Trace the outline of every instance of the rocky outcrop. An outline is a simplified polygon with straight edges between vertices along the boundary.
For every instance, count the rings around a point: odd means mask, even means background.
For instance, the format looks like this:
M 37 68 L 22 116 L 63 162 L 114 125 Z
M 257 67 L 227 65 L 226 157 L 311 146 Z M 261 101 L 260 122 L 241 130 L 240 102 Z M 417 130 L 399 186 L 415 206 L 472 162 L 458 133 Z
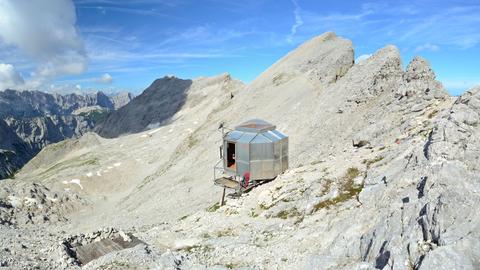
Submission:
M 131 248 L 144 243 L 131 234 L 114 228 L 104 228 L 104 229 L 84 235 L 85 234 L 71 236 L 63 241 L 58 250 L 62 259 L 66 264 L 82 266 L 96 259 L 109 253 L 122 250 L 127 248 Z
M 19 168 L 27 162 L 26 158 L 21 158 L 24 157 L 33 156 L 34 153 L 26 146 L 22 140 L 9 126 L 3 119 L 0 119 L 0 140 L 1 144 L 0 157 L 0 180 L 12 174 Z
M 135 96 L 132 93 L 128 92 L 120 92 L 110 97 L 110 99 L 113 104 L 114 109 L 117 110 L 126 105 L 132 100 L 133 100 Z
M 20 183 L 13 187 L 8 187 L 0 189 L 0 224 L 12 226 L 21 226 L 47 223 L 50 224 L 67 220 L 67 214 L 82 205 L 87 203 L 76 194 L 53 191 L 41 184 L 35 183 Z
M 399 98 L 405 97 L 410 98 L 418 96 L 426 100 L 448 98 L 448 94 L 446 90 L 440 82 L 436 81 L 436 76 L 431 67 L 428 61 L 420 57 L 415 57 L 408 65 L 405 73 L 404 78 L 405 83 L 399 89 L 398 94 Z

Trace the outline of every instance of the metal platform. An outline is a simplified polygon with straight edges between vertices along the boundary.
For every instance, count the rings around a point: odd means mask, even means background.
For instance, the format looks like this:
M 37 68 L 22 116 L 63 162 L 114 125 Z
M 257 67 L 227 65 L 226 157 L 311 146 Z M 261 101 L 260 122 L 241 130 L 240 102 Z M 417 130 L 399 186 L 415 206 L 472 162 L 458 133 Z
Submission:
M 238 190 L 240 189 L 240 184 L 236 181 L 230 178 L 225 177 L 221 177 L 214 180 L 215 185 L 220 186 L 226 188 Z

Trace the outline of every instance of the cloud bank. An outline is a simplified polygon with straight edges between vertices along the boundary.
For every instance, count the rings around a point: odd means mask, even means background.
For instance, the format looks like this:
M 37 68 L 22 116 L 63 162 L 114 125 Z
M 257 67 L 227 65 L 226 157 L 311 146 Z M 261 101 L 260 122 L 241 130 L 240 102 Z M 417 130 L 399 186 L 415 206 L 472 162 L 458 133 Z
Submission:
M 12 65 L 8 64 L 0 63 L 0 91 L 2 91 L 9 88 L 15 88 L 19 86 L 24 84 L 24 80 L 22 76 L 18 73 Z
M 58 75 L 79 74 L 86 70 L 87 63 L 87 57 L 85 47 L 82 39 L 78 33 L 75 26 L 76 22 L 75 6 L 71 0 L 57 0 L 41 1 L 19 0 L 12 1 L 8 0 L 0 0 L 0 42 L 5 45 L 14 47 L 18 49 L 26 56 L 36 63 L 36 69 L 31 75 L 33 76 L 25 83 L 29 86 L 35 87 Z

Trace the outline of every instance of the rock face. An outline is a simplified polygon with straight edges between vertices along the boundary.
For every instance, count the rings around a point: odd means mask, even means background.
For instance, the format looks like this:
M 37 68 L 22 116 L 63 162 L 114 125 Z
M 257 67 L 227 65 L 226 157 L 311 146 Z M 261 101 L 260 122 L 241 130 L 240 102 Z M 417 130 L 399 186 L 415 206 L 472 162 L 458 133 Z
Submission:
M 109 138 L 116 137 L 123 134 L 140 132 L 148 128 L 156 127 L 172 120 L 172 117 L 182 108 L 186 101 L 187 95 L 200 85 L 203 87 L 209 87 L 201 84 L 201 79 L 196 81 L 179 79 L 180 78 L 166 76 L 164 78 L 155 80 L 142 94 L 138 96 L 128 104 L 120 109 L 109 114 L 103 121 L 99 122 L 96 130 L 99 135 Z M 229 75 L 223 75 L 212 82 L 228 90 L 228 88 L 232 88 L 236 85 L 240 84 L 240 82 L 232 80 Z
M 124 106 L 128 104 L 131 100 L 133 100 L 135 96 L 132 93 L 128 92 L 120 92 L 110 97 L 110 99 L 113 104 L 115 110 L 119 109 Z
M 50 94 L 37 91 L 24 91 L 6 90 L 0 93 L 0 180 L 10 175 L 34 156 L 45 146 L 69 138 L 78 137 L 93 128 L 97 118 L 106 111 L 115 109 L 115 107 L 127 102 L 130 96 L 121 95 L 114 100 L 101 92 L 83 95 L 71 94 L 66 95 Z M 77 112 L 90 108 L 87 112 Z
M 134 247 L 112 251 L 83 265 L 84 269 L 134 268 L 181 269 L 477 269 L 480 264 L 480 221 L 476 210 L 480 200 L 480 88 L 471 89 L 458 98 L 449 96 L 425 59 L 415 57 L 404 70 L 398 48 L 389 45 L 360 63 L 353 63 L 353 48 L 351 42 L 332 33 L 327 33 L 309 41 L 287 55 L 245 87 L 226 75 L 189 81 L 169 77 L 158 80 L 139 97 L 106 119 L 101 131 L 110 136 L 139 131 L 109 140 L 89 133 L 78 139 L 48 146 L 18 173 L 15 181 L 0 181 L 0 187 L 9 192 L 0 194 L 4 208 L 11 209 L 7 196 L 19 189 L 13 183 L 39 181 L 41 185 L 55 191 L 59 196 L 76 194 L 80 197 L 73 202 L 87 202 L 88 206 L 72 209 L 67 221 L 33 228 L 22 225 L 2 225 L 4 246 L 15 243 L 19 231 L 27 237 L 21 238 L 31 250 L 16 247 L 14 253 L 0 250 L 0 256 L 15 269 L 35 262 L 44 268 L 58 268 L 58 258 L 65 257 L 65 239 L 93 239 L 81 235 L 105 227 L 120 228 L 144 242 Z M 225 206 L 218 205 L 223 191 L 212 184 L 212 167 L 218 162 L 219 126 L 231 127 L 251 118 L 261 118 L 273 123 L 289 137 L 289 170 L 272 181 L 265 183 L 238 197 L 228 198 Z M 68 255 L 63 267 L 75 269 L 74 256 Z M 33 250 L 53 261 L 29 257 Z M 51 243 L 52 249 L 38 248 L 38 242 Z M 26 213 L 46 213 L 36 209 L 29 209 Z M 62 230 L 79 237 L 69 238 Z

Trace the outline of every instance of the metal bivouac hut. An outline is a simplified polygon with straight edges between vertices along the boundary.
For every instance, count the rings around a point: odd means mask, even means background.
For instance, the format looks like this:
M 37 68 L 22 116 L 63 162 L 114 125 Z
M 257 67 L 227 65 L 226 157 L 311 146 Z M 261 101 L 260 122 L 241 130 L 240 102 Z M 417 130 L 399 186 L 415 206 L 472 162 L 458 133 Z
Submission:
M 223 134 L 223 143 L 220 149 L 220 155 L 221 159 L 215 167 L 214 172 L 215 184 L 227 188 L 236 189 L 241 191 L 252 187 L 260 183 L 261 181 L 274 179 L 278 175 L 284 172 L 288 167 L 288 136 L 277 130 L 275 126 L 263 120 L 257 119 L 253 119 L 236 126 L 235 129 Z M 222 172 L 221 177 L 216 178 L 218 170 Z

